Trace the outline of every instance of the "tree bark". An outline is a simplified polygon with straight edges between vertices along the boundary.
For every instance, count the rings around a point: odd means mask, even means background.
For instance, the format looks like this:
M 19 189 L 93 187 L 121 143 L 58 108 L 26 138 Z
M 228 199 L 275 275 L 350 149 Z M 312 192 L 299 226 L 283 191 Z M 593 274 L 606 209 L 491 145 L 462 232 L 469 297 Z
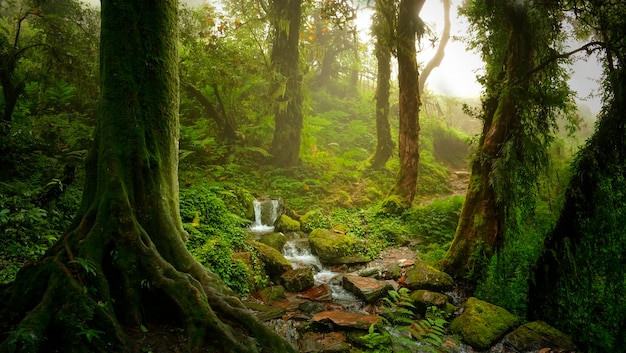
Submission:
M 400 169 L 396 178 L 395 184 L 392 188 L 387 198 L 391 199 L 397 197 L 401 207 L 406 208 L 410 207 L 416 193 L 419 159 L 419 115 L 420 99 L 418 82 L 419 78 L 416 56 L 416 47 L 417 19 L 425 0 L 402 0 L 399 5 L 397 39 L 397 52 L 399 87 L 399 147 Z
M 272 5 L 272 25 L 274 34 L 271 57 L 271 63 L 274 79 L 272 90 L 270 97 L 274 100 L 275 106 L 274 112 L 275 122 L 273 139 L 270 149 L 273 159 L 272 164 L 278 167 L 289 167 L 297 165 L 300 160 L 301 133 L 303 126 L 302 99 L 301 87 L 302 77 L 299 71 L 299 50 L 298 46 L 300 30 L 302 0 L 273 0 Z
M 529 90 L 529 73 L 533 66 L 534 53 L 528 42 L 523 28 L 519 27 L 520 19 L 507 18 L 508 28 L 508 44 L 504 67 L 505 72 L 500 84 L 502 88 L 494 92 L 492 97 L 487 98 L 483 104 L 485 120 L 478 149 L 471 166 L 471 176 L 465 200 L 453 241 L 440 265 L 443 271 L 457 278 L 466 278 L 472 283 L 484 275 L 492 255 L 503 239 L 503 211 L 498 202 L 494 188 L 493 175 L 495 167 L 501 157 L 501 147 L 523 129 L 515 94 L 516 90 Z M 517 16 L 526 16 L 524 11 L 516 11 Z
M 433 70 L 440 65 L 444 58 L 445 54 L 445 48 L 450 39 L 451 25 L 450 13 L 451 7 L 451 0 L 443 0 L 444 18 L 444 28 L 442 34 L 436 53 L 423 69 L 419 79 L 419 85 L 420 95 L 423 95 L 424 91 L 425 83 L 427 79 Z
M 218 278 L 195 261 L 185 247 L 186 233 L 183 229 L 179 212 L 177 169 L 179 128 L 178 113 L 177 0 L 143 0 L 130 2 L 102 0 L 100 112 L 93 146 L 86 160 L 86 180 L 80 210 L 70 229 L 37 263 L 24 267 L 13 284 L 2 293 L 1 321 L 10 331 L 0 346 L 0 351 L 39 352 L 55 351 L 72 352 L 100 352 L 125 351 L 127 342 L 126 329 L 161 324 L 183 327 L 186 332 L 188 352 L 207 346 L 230 352 L 296 352 L 287 342 L 257 320 L 236 298 L 231 296 Z

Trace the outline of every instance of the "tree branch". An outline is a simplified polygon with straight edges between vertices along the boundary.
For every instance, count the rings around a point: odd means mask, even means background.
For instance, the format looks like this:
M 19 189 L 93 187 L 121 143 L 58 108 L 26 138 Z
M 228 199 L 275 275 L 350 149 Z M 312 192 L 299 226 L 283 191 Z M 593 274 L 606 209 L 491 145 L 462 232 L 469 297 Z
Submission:
M 566 59 L 579 52 L 584 51 L 590 52 L 597 49 L 606 47 L 606 43 L 598 41 L 594 41 L 586 44 L 576 49 L 569 52 L 554 55 L 534 68 L 528 72 L 528 75 L 531 75 L 537 72 L 543 70 L 547 66 L 557 60 L 562 59 Z

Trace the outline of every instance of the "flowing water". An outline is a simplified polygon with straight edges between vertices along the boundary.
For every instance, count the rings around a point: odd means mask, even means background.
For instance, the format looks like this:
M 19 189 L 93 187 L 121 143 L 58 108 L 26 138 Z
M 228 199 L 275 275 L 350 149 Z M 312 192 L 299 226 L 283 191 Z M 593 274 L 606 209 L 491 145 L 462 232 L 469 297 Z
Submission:
M 255 215 L 255 219 L 253 223 L 249 228 L 252 232 L 257 233 L 266 233 L 274 231 L 274 224 L 279 216 L 278 213 L 279 207 L 280 205 L 279 200 L 271 199 L 262 201 L 255 199 L 253 202 L 254 211 Z

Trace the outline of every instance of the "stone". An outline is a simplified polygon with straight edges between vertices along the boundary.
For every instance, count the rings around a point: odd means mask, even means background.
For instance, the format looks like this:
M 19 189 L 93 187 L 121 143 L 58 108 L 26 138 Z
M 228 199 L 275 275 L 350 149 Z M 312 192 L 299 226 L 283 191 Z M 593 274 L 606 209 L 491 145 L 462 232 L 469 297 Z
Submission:
M 324 307 L 321 303 L 317 302 L 309 301 L 305 301 L 298 306 L 298 309 L 307 315 L 311 316 L 315 314 L 326 310 Z
M 328 284 L 324 283 L 323 284 L 313 287 L 304 291 L 300 292 L 298 296 L 305 299 L 316 301 L 332 301 L 332 293 Z
M 267 304 L 277 300 L 284 299 L 286 298 L 285 293 L 285 288 L 280 285 L 275 285 L 277 286 L 272 286 L 261 289 L 254 294 L 254 296 L 262 301 Z
M 403 267 L 404 262 L 396 264 L 392 272 L 394 280 L 395 279 L 403 286 L 411 290 L 425 289 L 437 292 L 443 292 L 452 289 L 454 282 L 451 276 L 420 260 L 416 260 L 412 266 Z
M 313 332 L 306 332 L 301 339 L 299 343 L 299 351 L 305 353 L 350 353 L 350 345 L 346 343 L 346 334 L 342 332 L 319 333 Z
M 359 250 L 365 253 L 365 247 L 363 242 L 350 235 L 336 232 L 331 230 L 323 229 L 314 229 L 309 235 L 309 241 L 313 254 L 317 255 L 322 263 L 330 265 L 343 264 L 364 263 L 369 261 L 369 257 L 359 254 Z
M 393 290 L 393 286 L 387 281 L 380 281 L 372 278 L 355 275 L 345 274 L 342 283 L 343 288 L 352 293 L 357 297 L 370 304 L 387 295 L 390 290 Z
M 282 317 L 286 313 L 285 309 L 258 303 L 250 302 L 245 302 L 244 300 L 243 304 L 248 308 L 255 311 L 255 315 L 258 319 L 262 321 L 266 321 Z
M 429 306 L 436 306 L 441 307 L 445 305 L 448 301 L 448 296 L 444 294 L 430 291 L 426 290 L 416 290 L 409 295 L 414 304 L 423 304 Z
M 487 349 L 502 337 L 506 333 L 519 324 L 519 319 L 505 309 L 471 296 L 465 304 L 464 311 L 459 316 L 452 321 L 449 327 L 452 332 L 461 336 L 464 342 L 476 349 L 481 350 Z
M 368 330 L 371 325 L 375 325 L 381 321 L 381 318 L 375 315 L 356 313 L 333 311 L 326 311 L 315 314 L 311 320 L 316 323 L 323 324 L 329 323 L 342 328 L 351 328 L 364 330 Z
M 264 264 L 265 269 L 267 273 L 271 277 L 279 276 L 286 271 L 291 269 L 292 267 L 291 263 L 277 250 L 265 244 L 255 241 L 251 241 L 250 244 L 252 246 L 259 252 L 260 257 Z
M 309 268 L 302 268 L 298 269 L 290 269 L 285 272 L 281 275 L 281 281 L 286 290 L 293 292 L 298 292 L 303 291 L 310 288 L 314 286 L 314 276 L 313 269 Z
M 575 351 L 576 347 L 571 338 L 561 332 L 543 321 L 535 321 L 521 326 L 505 336 L 503 340 L 503 346 L 516 352 L 536 351 L 542 348 L 549 348 L 556 350 Z
M 280 252 L 287 241 L 287 240 L 284 234 L 277 232 L 271 232 L 265 233 L 260 235 L 259 242 L 269 246 L 275 249 Z
M 299 221 L 293 219 L 285 214 L 282 214 L 278 221 L 277 225 L 277 229 L 282 232 L 295 232 L 300 231 L 301 227 L 301 225 Z

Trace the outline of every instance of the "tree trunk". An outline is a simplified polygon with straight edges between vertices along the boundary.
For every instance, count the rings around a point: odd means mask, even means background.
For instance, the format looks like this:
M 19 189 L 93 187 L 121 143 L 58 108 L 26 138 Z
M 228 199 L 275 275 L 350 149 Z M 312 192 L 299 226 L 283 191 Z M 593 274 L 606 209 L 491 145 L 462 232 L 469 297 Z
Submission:
M 234 141 L 237 137 L 236 130 L 233 123 L 225 116 L 223 112 L 218 111 L 211 101 L 205 97 L 203 93 L 196 87 L 189 83 L 181 81 L 181 85 L 190 97 L 194 98 L 201 104 L 208 116 L 214 120 L 220 132 L 219 136 L 224 138 L 228 141 Z
M 501 157 L 502 146 L 519 133 L 523 128 L 517 100 L 515 94 L 516 90 L 529 90 L 529 73 L 533 67 L 533 51 L 526 38 L 524 29 L 517 26 L 519 20 L 507 19 L 509 31 L 507 53 L 504 65 L 505 70 L 504 77 L 500 83 L 502 88 L 494 92 L 494 96 L 486 99 L 483 105 L 485 120 L 478 150 L 472 164 L 470 181 L 453 242 L 440 264 L 443 271 L 457 278 L 464 278 L 474 282 L 483 275 L 495 250 L 503 239 L 503 208 L 499 205 L 494 188 L 494 170 Z M 523 12 L 518 14 L 524 16 Z
M 419 85 L 420 95 L 423 95 L 424 91 L 425 83 L 427 79 L 433 70 L 440 65 L 445 55 L 445 48 L 450 39 L 451 25 L 450 13 L 451 7 L 451 0 L 443 0 L 444 18 L 444 27 L 438 47 L 436 52 L 432 59 L 429 61 L 422 71 L 419 81 Z
M 303 126 L 302 99 L 301 86 L 302 79 L 299 69 L 299 50 L 298 46 L 300 30 L 302 0 L 273 0 L 272 5 L 272 23 L 274 34 L 271 58 L 272 69 L 275 80 L 272 91 L 271 97 L 275 102 L 275 123 L 273 139 L 269 152 L 273 155 L 273 164 L 278 167 L 289 167 L 297 165 L 300 160 L 301 133 Z
M 399 5 L 397 39 L 397 52 L 399 87 L 399 147 L 400 169 L 397 176 L 396 181 L 387 198 L 391 199 L 397 197 L 401 207 L 406 208 L 410 207 L 416 193 L 419 159 L 419 111 L 420 101 L 418 80 L 419 76 L 417 68 L 415 39 L 418 28 L 416 20 L 425 0 L 402 0 Z
M 392 28 L 396 14 L 394 4 L 388 0 L 376 0 L 376 10 L 373 26 L 373 31 L 376 38 L 375 49 L 375 53 L 377 60 L 376 95 L 376 120 L 377 142 L 375 153 L 370 159 L 370 165 L 373 170 L 383 170 L 387 162 L 392 155 L 395 145 L 392 139 L 389 118 L 390 102 L 389 104 L 390 91 L 391 69 L 391 58 L 393 35 L 393 28 Z
M 179 212 L 177 170 L 179 129 L 178 114 L 177 2 L 169 0 L 148 0 L 128 2 L 102 0 L 100 113 L 95 133 L 95 140 L 86 162 L 86 181 L 80 210 L 70 229 L 44 256 L 38 263 L 25 266 L 12 285 L 2 293 L 2 322 L 10 332 L 0 347 L 0 351 L 39 352 L 55 351 L 72 352 L 101 352 L 124 351 L 127 343 L 125 329 L 161 324 L 184 328 L 189 352 L 207 345 L 229 352 L 295 351 L 289 344 L 260 322 L 234 297 L 229 296 L 220 281 L 194 260 L 183 244 L 187 233 L 183 230 Z

